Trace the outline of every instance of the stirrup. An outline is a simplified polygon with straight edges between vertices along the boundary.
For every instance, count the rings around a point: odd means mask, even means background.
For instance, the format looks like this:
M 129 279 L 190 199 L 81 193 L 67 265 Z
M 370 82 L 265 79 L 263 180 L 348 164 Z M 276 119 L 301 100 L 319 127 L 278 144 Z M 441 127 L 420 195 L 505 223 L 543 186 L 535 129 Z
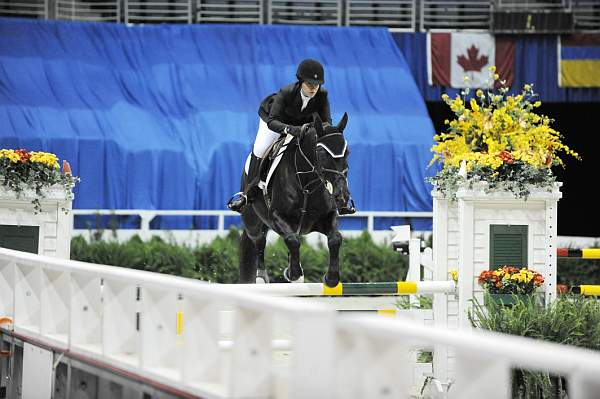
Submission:
M 248 203 L 248 199 L 247 195 L 243 192 L 239 192 L 235 194 L 228 200 L 227 206 L 230 210 L 238 212 L 241 211 L 244 206 Z
M 348 215 L 353 214 L 356 212 L 356 208 L 353 199 L 350 199 L 348 204 L 338 209 L 338 214 L 341 215 Z

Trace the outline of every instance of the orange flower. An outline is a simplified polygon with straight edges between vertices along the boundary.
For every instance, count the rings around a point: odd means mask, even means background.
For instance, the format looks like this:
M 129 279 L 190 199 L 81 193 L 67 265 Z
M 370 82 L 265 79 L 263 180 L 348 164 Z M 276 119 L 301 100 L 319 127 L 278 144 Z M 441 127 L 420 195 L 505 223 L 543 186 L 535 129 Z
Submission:
M 20 158 L 22 163 L 27 163 L 29 160 L 31 156 L 31 154 L 27 151 L 24 149 L 20 149 L 15 151 L 16 154 L 19 155 Z
M 63 161 L 63 166 L 62 164 L 63 173 L 68 174 L 72 174 L 70 165 L 68 161 L 64 160 Z
M 508 151 L 506 150 L 504 150 L 497 154 L 502 159 L 504 163 L 511 164 L 514 162 L 514 158 L 512 154 Z

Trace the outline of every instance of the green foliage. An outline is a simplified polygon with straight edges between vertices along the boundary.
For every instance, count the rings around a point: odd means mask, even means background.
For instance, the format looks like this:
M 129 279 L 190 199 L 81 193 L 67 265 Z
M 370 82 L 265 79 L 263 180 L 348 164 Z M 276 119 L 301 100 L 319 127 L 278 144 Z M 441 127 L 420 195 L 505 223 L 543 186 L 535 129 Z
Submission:
M 586 284 L 591 285 L 600 285 L 600 259 L 588 259 L 566 258 L 559 258 L 557 261 L 557 279 L 559 284 L 565 284 L 570 286 Z
M 487 300 L 485 306 L 474 302 L 473 311 L 469 316 L 473 326 L 489 330 L 539 339 L 596 350 L 600 350 L 600 302 L 595 299 L 578 296 L 561 296 L 553 303 L 545 308 L 533 301 L 528 303 L 520 302 L 511 307 L 496 304 Z M 551 375 L 544 372 L 534 372 L 526 370 L 515 370 L 513 376 L 513 398 L 555 398 L 558 392 L 562 396 L 564 384 L 564 378 Z
M 235 283 L 238 278 L 238 247 L 240 232 L 232 228 L 226 237 L 217 238 L 210 243 L 193 248 L 169 243 L 155 236 L 146 243 L 136 236 L 124 244 L 113 241 L 94 240 L 89 243 L 81 237 L 74 237 L 71 244 L 71 259 L 94 263 L 120 266 L 193 278 L 222 283 Z M 408 258 L 393 251 L 390 247 L 375 244 L 366 232 L 355 238 L 345 238 L 340 253 L 340 265 L 343 282 L 396 281 L 406 276 L 408 265 Z M 304 242 L 301 248 L 301 260 L 305 273 L 305 280 L 311 282 L 320 282 L 327 269 L 329 261 L 328 248 L 321 246 L 314 248 Z M 283 282 L 283 271 L 288 264 L 287 249 L 281 238 L 265 249 L 265 264 L 273 282 Z

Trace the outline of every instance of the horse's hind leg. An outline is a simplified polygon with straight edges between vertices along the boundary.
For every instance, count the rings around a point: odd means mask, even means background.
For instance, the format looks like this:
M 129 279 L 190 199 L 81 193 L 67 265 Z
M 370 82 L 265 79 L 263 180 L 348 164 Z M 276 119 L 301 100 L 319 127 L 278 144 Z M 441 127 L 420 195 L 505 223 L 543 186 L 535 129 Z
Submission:
M 239 273 L 239 283 L 256 283 L 257 259 L 257 250 L 255 244 L 250 238 L 245 229 L 240 237 L 239 252 L 239 258 L 240 262 Z
M 300 236 L 294 233 L 290 233 L 284 236 L 284 241 L 288 249 L 288 267 L 284 271 L 284 277 L 287 281 L 295 283 L 300 283 L 304 282 L 304 273 L 300 263 Z

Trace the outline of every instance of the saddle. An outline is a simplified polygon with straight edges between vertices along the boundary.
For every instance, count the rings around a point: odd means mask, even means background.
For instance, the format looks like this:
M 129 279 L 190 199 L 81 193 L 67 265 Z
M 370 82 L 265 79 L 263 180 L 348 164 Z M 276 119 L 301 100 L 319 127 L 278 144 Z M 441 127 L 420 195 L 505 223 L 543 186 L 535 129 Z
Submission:
M 268 149 L 266 153 L 267 155 L 262 159 L 259 170 L 260 181 L 258 185 L 266 199 L 268 198 L 268 188 L 270 180 L 280 161 L 283 154 L 288 147 L 289 143 L 294 137 L 290 135 L 283 135 L 273 143 Z

